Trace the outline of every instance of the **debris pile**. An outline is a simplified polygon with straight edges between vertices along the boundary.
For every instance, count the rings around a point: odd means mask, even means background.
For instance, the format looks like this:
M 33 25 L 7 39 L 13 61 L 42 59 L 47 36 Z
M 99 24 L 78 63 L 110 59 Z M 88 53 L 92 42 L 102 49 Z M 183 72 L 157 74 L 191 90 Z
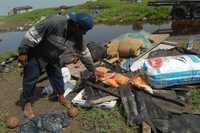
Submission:
M 116 104 L 116 102 L 120 102 L 123 106 L 124 110 L 128 125 L 132 126 L 135 124 L 142 124 L 145 122 L 153 132 L 165 132 L 184 133 L 189 132 L 196 133 L 200 130 L 198 124 L 200 121 L 200 115 L 192 114 L 191 90 L 186 85 L 195 85 L 196 83 L 200 83 L 199 76 L 199 65 L 200 61 L 199 54 L 190 49 L 181 48 L 177 47 L 169 42 L 165 43 L 160 43 L 145 49 L 140 53 L 138 55 L 131 51 L 131 48 L 127 51 L 129 56 L 120 56 L 119 44 L 123 45 L 120 41 L 115 39 L 107 46 L 110 56 L 107 57 L 113 58 L 117 57 L 119 61 L 108 63 L 113 60 L 111 59 L 106 60 L 104 59 L 97 64 L 95 73 L 96 78 L 88 76 L 87 71 L 82 72 L 80 89 L 82 89 L 78 95 L 72 100 L 73 103 L 85 107 L 113 108 Z M 129 38 L 122 41 L 127 43 L 131 42 L 130 45 L 136 45 Z M 139 49 L 144 49 L 144 47 L 136 47 Z M 139 41 L 134 41 L 139 43 Z M 145 45 L 137 45 L 141 46 Z

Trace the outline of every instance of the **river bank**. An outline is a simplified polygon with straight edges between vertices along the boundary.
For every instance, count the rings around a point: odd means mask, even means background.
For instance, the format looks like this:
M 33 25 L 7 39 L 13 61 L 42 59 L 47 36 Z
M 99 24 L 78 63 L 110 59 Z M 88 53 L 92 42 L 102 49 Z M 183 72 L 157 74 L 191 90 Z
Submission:
M 75 11 L 76 12 L 84 11 L 92 15 L 96 24 L 132 24 L 137 21 L 153 22 L 156 23 L 163 22 L 170 19 L 169 15 L 170 9 L 169 7 L 155 8 L 150 7 L 147 5 L 149 0 L 144 0 L 144 2 L 140 3 L 135 3 L 127 1 L 115 0 L 98 0 L 96 1 L 89 1 L 84 4 L 79 5 L 71 7 L 63 11 L 62 11 L 58 8 L 50 8 L 33 10 L 33 11 L 17 15 L 11 16 L 0 16 L 0 32 L 7 31 L 25 30 L 28 28 L 42 17 L 50 15 L 57 14 L 61 12 L 64 14 Z

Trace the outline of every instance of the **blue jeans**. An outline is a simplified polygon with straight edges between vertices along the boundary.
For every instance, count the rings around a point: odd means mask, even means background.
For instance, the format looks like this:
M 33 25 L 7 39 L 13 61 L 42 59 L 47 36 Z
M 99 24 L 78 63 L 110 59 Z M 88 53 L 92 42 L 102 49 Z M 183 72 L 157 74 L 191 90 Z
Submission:
M 34 89 L 41 74 L 42 68 L 40 64 L 36 59 L 33 58 L 28 61 L 28 62 L 24 67 L 23 84 L 23 94 L 22 92 L 23 99 L 25 102 L 25 103 L 33 101 L 36 96 Z M 50 83 L 52 86 L 54 90 L 57 94 L 62 95 L 64 92 L 64 83 L 61 71 L 61 69 L 55 65 L 49 64 L 48 63 L 45 67 Z

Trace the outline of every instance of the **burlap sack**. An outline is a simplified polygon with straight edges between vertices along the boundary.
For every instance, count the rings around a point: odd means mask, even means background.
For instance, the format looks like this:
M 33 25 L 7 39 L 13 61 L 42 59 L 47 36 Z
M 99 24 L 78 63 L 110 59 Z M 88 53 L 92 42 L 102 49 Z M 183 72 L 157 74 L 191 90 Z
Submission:
M 119 50 L 119 40 L 115 40 L 111 41 L 108 45 L 107 43 L 107 57 L 110 58 L 119 57 L 118 48 Z
M 144 44 L 142 40 L 137 39 L 133 39 L 129 38 L 131 39 L 123 39 L 119 41 L 119 46 L 118 50 L 119 54 L 119 57 L 125 58 L 131 56 L 138 56 L 140 54 L 139 50 L 140 52 L 140 48 L 144 47 Z

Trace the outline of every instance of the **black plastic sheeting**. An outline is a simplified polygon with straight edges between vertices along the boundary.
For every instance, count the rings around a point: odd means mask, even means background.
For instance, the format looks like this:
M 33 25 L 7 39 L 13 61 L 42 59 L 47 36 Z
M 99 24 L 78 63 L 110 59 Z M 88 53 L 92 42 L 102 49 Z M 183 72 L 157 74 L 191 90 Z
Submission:
M 200 129 L 199 122 L 200 124 L 200 115 L 196 114 L 186 113 L 182 112 L 176 113 L 178 112 L 167 111 L 169 110 L 164 109 L 160 106 L 162 104 L 162 106 L 166 106 L 162 103 L 159 105 L 158 102 L 160 102 L 155 100 L 160 98 L 158 98 L 153 96 L 143 91 L 135 89 L 132 89 L 132 95 L 134 95 L 135 99 L 128 100 L 128 104 L 125 104 L 124 106 L 123 99 L 125 97 L 130 97 L 130 92 L 131 88 L 127 85 L 128 86 L 123 86 L 122 90 L 126 90 L 124 94 L 122 93 L 121 97 L 122 101 L 125 111 L 126 112 L 127 105 L 128 105 L 131 114 L 127 114 L 129 115 L 127 116 L 131 118 L 127 118 L 129 125 L 136 124 L 142 124 L 142 122 L 144 122 L 148 123 L 154 133 L 199 133 Z M 135 104 L 130 105 L 130 103 L 136 103 L 138 115 L 131 110 L 133 110 L 133 106 L 131 106 Z M 167 108 L 170 108 L 169 103 L 165 105 L 169 107 Z M 129 93 L 127 95 L 126 91 L 127 92 Z
M 101 44 L 95 43 L 96 42 L 91 42 L 87 44 L 87 46 L 90 52 L 94 62 L 99 61 L 106 57 L 107 52 L 106 51 L 106 47 Z
M 70 122 L 65 112 L 50 112 L 52 113 L 48 113 L 40 115 L 31 119 L 28 119 L 23 122 L 20 126 L 18 132 L 19 133 L 63 133 L 63 128 L 67 127 L 68 126 Z

